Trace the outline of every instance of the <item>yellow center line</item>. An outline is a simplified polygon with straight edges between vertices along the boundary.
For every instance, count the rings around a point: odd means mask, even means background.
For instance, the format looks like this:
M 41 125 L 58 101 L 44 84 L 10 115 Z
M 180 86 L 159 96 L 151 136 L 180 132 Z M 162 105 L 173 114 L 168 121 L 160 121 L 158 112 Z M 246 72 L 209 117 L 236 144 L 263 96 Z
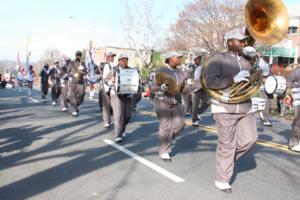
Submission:
M 260 139 L 258 140 L 257 140 L 256 144 L 266 147 L 277 149 L 283 151 L 294 155 L 298 154 L 289 150 L 287 145 L 277 143 Z M 217 129 L 214 127 L 202 125 L 201 125 L 197 127 L 203 130 L 209 132 L 207 133 L 217 134 Z M 156 117 L 156 113 L 148 111 L 138 110 L 138 112 L 144 115 L 148 115 L 151 116 Z M 186 120 L 186 124 L 189 126 L 192 126 L 192 121 L 190 120 Z

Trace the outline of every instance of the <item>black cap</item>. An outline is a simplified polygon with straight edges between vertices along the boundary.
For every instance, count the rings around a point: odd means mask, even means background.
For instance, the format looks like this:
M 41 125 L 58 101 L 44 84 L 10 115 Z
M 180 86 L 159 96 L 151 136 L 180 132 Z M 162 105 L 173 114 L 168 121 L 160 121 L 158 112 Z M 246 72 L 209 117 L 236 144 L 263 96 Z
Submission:
M 75 55 L 78 56 L 82 56 L 82 55 L 81 51 L 76 51 Z

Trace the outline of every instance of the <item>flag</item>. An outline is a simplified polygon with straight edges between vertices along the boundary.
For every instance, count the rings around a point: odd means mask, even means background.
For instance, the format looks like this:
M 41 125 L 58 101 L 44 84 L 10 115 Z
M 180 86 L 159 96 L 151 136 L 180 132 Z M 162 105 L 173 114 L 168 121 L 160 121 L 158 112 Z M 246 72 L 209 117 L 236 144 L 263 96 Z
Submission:
M 51 50 L 49 54 L 49 59 L 52 60 L 53 56 L 53 51 Z
M 93 44 L 91 40 L 89 43 L 88 49 L 87 47 L 86 52 L 86 57 L 85 61 L 87 68 L 88 66 L 89 72 L 89 78 L 91 82 L 95 82 L 94 66 L 93 59 L 92 60 L 93 48 Z
M 20 59 L 19 50 L 17 53 L 16 64 L 17 62 L 17 66 L 19 69 L 20 65 Z
M 30 50 L 27 54 L 26 59 L 26 69 L 28 72 L 30 64 L 30 59 L 31 53 Z

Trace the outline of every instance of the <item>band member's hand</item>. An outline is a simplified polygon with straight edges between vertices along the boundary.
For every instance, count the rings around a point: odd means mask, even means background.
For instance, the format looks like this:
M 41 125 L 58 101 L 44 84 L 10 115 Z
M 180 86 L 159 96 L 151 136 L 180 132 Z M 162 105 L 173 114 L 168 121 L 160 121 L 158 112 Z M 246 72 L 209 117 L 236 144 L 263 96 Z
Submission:
M 161 90 L 164 92 L 168 91 L 168 87 L 169 88 L 167 84 L 162 84 L 161 86 Z
M 246 56 L 253 58 L 255 58 L 257 55 L 256 49 L 250 46 L 246 46 L 248 47 L 243 48 L 243 54 Z
M 75 73 L 74 76 L 76 78 L 78 78 L 78 73 Z
M 193 80 L 191 79 L 187 79 L 187 84 L 191 85 L 192 83 L 193 85 Z
M 245 70 L 243 70 L 239 72 L 234 78 L 234 83 L 238 83 L 244 81 L 249 81 L 250 74 L 249 71 Z
M 113 75 L 111 78 L 112 83 L 115 83 L 115 77 Z
M 83 71 L 84 69 L 84 68 L 81 64 L 79 67 L 79 70 Z

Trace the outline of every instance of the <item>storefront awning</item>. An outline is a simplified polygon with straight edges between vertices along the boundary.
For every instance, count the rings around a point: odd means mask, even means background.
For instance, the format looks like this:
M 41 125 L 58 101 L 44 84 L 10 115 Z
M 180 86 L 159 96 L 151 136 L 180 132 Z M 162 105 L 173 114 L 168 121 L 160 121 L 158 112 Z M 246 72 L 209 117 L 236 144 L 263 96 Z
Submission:
M 293 48 L 287 48 L 277 47 L 273 47 L 267 50 L 263 53 L 264 56 L 275 57 L 283 57 L 294 58 L 295 56 L 295 49 Z

